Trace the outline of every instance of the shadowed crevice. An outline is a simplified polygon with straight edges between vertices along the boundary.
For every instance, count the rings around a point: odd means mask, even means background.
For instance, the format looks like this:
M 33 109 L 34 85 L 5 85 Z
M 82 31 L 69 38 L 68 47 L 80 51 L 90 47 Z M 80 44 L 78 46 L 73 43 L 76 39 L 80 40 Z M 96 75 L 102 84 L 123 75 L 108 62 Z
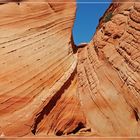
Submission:
M 68 135 L 71 134 L 75 134 L 81 130 L 81 129 L 86 127 L 85 126 L 82 122 L 79 122 L 77 126 L 72 132 L 68 133 Z
M 42 121 L 44 117 L 48 115 L 50 112 L 56 105 L 58 101 L 65 92 L 66 88 L 67 90 L 71 84 L 71 83 L 73 80 L 77 72 L 76 73 L 76 68 L 73 73 L 72 73 L 70 77 L 64 84 L 61 88 L 51 99 L 48 103 L 43 109 L 43 110 L 36 115 L 37 117 L 35 118 L 33 126 L 31 132 L 35 135 L 37 130 L 38 124 Z
M 133 109 L 133 110 L 135 117 L 136 121 L 139 121 L 140 117 L 139 119 L 138 109 L 137 108 Z
M 52 4 L 50 3 L 48 3 L 51 9 L 55 12 L 56 12 L 56 11 Z

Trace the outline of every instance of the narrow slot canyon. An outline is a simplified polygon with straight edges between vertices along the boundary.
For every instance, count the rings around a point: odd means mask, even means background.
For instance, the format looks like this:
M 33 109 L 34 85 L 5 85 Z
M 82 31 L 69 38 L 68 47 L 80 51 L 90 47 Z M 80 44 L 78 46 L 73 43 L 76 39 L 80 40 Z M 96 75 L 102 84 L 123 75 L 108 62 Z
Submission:
M 77 138 L 86 136 L 97 137 L 135 137 L 140 136 L 140 125 L 139 120 L 140 104 L 139 100 L 140 96 L 140 59 L 139 42 L 140 18 L 140 3 L 135 0 L 131 0 L 129 3 L 125 1 L 115 1 L 104 4 L 102 3 L 86 4 L 82 1 L 68 0 L 66 3 L 65 0 L 39 0 L 35 3 L 30 0 L 23 1 L 5 1 L 1 2 L 0 9 L 1 14 L 0 17 L 0 72 L 0 137 L 31 137 L 66 136 L 71 137 L 76 136 Z M 94 10 L 93 5 L 97 8 Z M 99 13 L 98 9 L 102 9 Z

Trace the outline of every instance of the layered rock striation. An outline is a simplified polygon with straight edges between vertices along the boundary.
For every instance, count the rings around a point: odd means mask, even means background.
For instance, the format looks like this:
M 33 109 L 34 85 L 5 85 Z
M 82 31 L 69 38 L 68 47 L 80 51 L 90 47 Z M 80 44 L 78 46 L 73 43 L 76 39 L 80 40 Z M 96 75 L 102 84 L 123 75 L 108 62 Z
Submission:
M 1 11 L 0 20 L 0 72 L 0 134 L 7 136 L 25 136 L 34 134 L 35 135 L 60 135 L 78 131 L 75 129 L 80 126 L 84 128 L 85 119 L 80 108 L 81 107 L 76 93 L 77 87 L 76 71 L 77 59 L 73 52 L 72 47 L 71 38 L 72 34 L 71 33 L 74 21 L 76 6 L 75 2 L 71 3 L 66 3 L 62 0 L 60 1 L 38 1 L 34 2 L 30 1 L 22 1 L 19 5 L 15 2 L 10 2 L 0 5 L 0 13 Z
M 6 1 L 0 5 L 0 58 L 0 136 L 43 136 L 54 135 L 59 136 L 64 135 L 97 136 L 140 136 L 140 106 L 139 100 L 140 88 L 140 76 L 139 72 L 140 68 L 139 34 L 140 26 L 140 5 L 136 0 L 129 3 L 112 3 L 104 15 L 100 20 L 96 33 L 90 43 L 84 43 L 77 47 L 73 44 L 72 29 L 75 17 L 76 7 L 75 1 L 56 0 L 58 1 L 41 0 L 35 2 L 29 1 L 12 2 Z
M 139 32 L 140 26 L 140 4 L 132 2 L 130 3 L 116 3 L 111 5 L 101 20 L 96 32 L 91 42 L 83 48 L 78 49 L 78 77 L 79 91 L 82 107 L 85 111 L 86 116 L 89 124 L 99 135 L 104 136 L 140 136 L 140 107 L 139 109 L 140 104 L 139 100 L 140 96 L 140 68 L 140 59 L 139 42 L 140 36 Z

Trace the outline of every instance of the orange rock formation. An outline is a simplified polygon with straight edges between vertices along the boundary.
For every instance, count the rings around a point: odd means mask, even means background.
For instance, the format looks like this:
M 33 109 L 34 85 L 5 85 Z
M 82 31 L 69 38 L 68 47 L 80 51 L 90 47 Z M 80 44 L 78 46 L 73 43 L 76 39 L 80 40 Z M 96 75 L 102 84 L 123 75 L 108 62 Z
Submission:
M 78 78 L 79 90 L 82 107 L 85 111 L 89 126 L 95 130 L 96 130 L 99 135 L 106 136 L 140 136 L 140 126 L 139 122 L 140 116 L 139 110 L 140 104 L 139 100 L 140 86 L 140 52 L 139 50 L 140 36 L 139 32 L 140 28 L 140 4 L 132 2 L 130 3 L 112 4 L 103 17 L 100 22 L 95 35 L 90 43 L 86 47 L 78 49 Z M 112 17 L 105 23 L 105 18 L 110 15 L 110 12 L 112 12 Z
M 78 125 L 85 125 L 80 122 L 86 122 L 80 109 L 80 104 L 76 92 L 77 83 L 76 74 L 77 57 L 73 53 L 71 41 L 71 33 L 74 21 L 76 5 L 75 3 L 60 3 L 48 2 L 46 1 L 42 3 L 34 2 L 26 2 L 22 1 L 19 6 L 17 3 L 7 3 L 0 6 L 0 12 L 2 13 L 0 16 L 1 21 L 0 22 L 0 69 L 0 124 L 1 132 L 6 136 L 23 136 L 33 134 L 49 135 L 47 134 L 60 135 L 70 133 L 75 130 Z
M 81 44 L 77 50 L 73 42 L 72 33 L 72 29 L 75 17 L 76 7 L 75 1 L 55 0 L 56 1 L 40 0 L 33 2 L 28 0 L 20 2 L 20 4 L 10 2 L 0 5 L 0 58 L 0 122 L 0 135 L 5 136 L 42 136 L 55 135 L 59 136 L 63 135 L 98 136 L 140 136 L 140 104 L 139 100 L 140 96 L 140 67 L 139 46 L 140 42 L 139 38 L 140 22 L 140 5 L 136 0 L 129 3 L 112 3 L 109 8 L 101 19 L 95 35 L 89 44 Z

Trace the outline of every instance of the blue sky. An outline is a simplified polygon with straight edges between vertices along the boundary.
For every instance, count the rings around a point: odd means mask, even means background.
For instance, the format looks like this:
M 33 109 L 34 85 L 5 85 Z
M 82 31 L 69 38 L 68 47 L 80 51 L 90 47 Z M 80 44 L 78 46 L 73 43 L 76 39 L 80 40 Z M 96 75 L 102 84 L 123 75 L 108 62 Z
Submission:
M 76 18 L 73 30 L 73 35 L 75 44 L 77 45 L 83 42 L 89 42 L 93 36 L 99 21 L 99 20 L 102 16 L 108 7 L 109 7 L 111 0 L 77 0 L 77 11 Z

